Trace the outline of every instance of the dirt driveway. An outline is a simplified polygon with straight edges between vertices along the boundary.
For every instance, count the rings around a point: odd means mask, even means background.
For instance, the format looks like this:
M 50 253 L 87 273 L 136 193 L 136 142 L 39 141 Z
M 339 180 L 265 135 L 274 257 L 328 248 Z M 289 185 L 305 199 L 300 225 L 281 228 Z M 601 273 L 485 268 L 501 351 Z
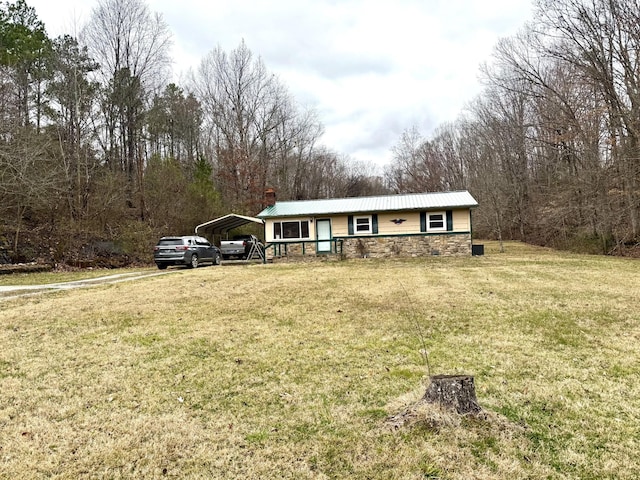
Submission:
M 55 291 L 89 287 L 99 285 L 116 283 L 135 280 L 147 277 L 169 274 L 177 270 L 172 271 L 158 272 L 148 273 L 150 272 L 131 272 L 69 282 L 35 285 L 0 286 L 0 301 L 25 296 L 40 294 L 49 291 Z

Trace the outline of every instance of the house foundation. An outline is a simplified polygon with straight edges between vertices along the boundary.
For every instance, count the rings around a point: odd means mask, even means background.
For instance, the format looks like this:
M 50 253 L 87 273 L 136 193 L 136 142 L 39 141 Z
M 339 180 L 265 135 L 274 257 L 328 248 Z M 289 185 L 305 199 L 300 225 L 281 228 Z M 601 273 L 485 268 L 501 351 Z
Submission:
M 472 250 L 471 233 L 451 233 L 449 234 L 427 235 L 379 236 L 368 236 L 340 238 L 336 239 L 332 242 L 332 251 L 328 253 L 316 253 L 316 241 L 298 242 L 284 242 L 270 245 L 266 251 L 267 259 L 271 261 L 299 261 L 367 258 L 410 258 L 434 256 L 471 256 Z
M 471 234 L 454 234 L 428 235 L 411 235 L 392 237 L 365 237 L 344 239 L 343 248 L 343 255 L 347 258 L 386 258 L 403 257 L 407 258 L 431 256 L 471 256 Z

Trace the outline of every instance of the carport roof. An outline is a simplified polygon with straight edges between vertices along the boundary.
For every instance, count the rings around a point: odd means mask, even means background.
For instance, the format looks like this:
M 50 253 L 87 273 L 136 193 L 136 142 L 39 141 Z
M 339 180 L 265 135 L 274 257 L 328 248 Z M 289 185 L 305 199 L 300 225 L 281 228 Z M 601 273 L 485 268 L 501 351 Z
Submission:
M 252 222 L 261 224 L 265 224 L 263 220 L 258 218 L 234 214 L 229 214 L 196 226 L 195 231 L 196 235 L 201 235 L 205 232 L 210 232 L 213 234 L 219 234 L 226 233 L 233 229 Z

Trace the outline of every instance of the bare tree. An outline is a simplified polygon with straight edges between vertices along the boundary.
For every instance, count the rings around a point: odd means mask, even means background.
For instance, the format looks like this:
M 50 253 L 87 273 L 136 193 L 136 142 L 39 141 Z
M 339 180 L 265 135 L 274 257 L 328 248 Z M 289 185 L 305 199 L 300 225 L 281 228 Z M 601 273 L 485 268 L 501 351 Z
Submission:
M 274 112 L 279 107 L 277 103 L 280 86 L 275 78 L 268 73 L 261 59 L 256 59 L 243 41 L 239 47 L 228 54 L 218 47 L 209 54 L 201 63 L 195 83 L 199 100 L 203 103 L 205 117 L 208 123 L 210 143 L 213 156 L 216 160 L 217 174 L 225 202 L 234 209 L 247 212 L 256 208 L 253 202 L 264 189 L 266 179 L 260 166 L 260 150 L 265 148 L 265 137 L 271 129 L 276 129 L 277 121 L 271 122 L 262 115 Z
M 144 162 L 142 144 L 142 129 L 149 93 L 164 85 L 170 62 L 169 55 L 171 36 L 167 25 L 160 14 L 152 14 L 143 0 L 99 0 L 92 13 L 90 21 L 81 34 L 91 56 L 101 65 L 100 76 L 104 91 L 102 107 L 104 129 L 100 137 L 105 158 L 112 168 L 124 171 L 127 175 L 131 189 L 138 188 L 140 216 L 144 216 L 144 197 L 142 189 L 143 184 Z M 133 206 L 133 190 L 128 195 L 128 203 Z
M 169 49 L 172 43 L 170 29 L 160 14 L 150 12 L 146 3 L 142 0 L 99 0 L 92 12 L 90 21 L 82 32 L 82 39 L 89 49 L 90 56 L 101 66 L 101 74 L 105 84 L 112 80 L 117 73 L 127 68 L 131 75 L 139 79 L 145 90 L 154 90 L 165 84 L 170 65 Z
M 470 184 L 473 192 L 481 206 L 478 210 L 474 225 L 479 232 L 493 236 L 499 240 L 502 248 L 502 242 L 505 237 L 512 238 L 513 225 L 512 204 L 513 193 L 512 187 L 505 174 L 504 168 L 509 149 L 508 138 L 503 136 L 505 122 L 494 110 L 493 106 L 487 98 L 479 98 L 469 107 L 473 113 L 473 120 L 466 125 L 466 134 L 476 143 L 476 149 L 472 156 L 468 158 L 469 164 Z
M 344 197 L 356 197 L 388 194 L 391 191 L 384 184 L 383 177 L 379 174 L 377 166 L 371 162 L 361 161 L 356 161 L 346 157 L 343 161 L 345 166 L 343 174 L 335 180 L 341 186 L 341 190 L 337 196 Z
M 429 191 L 441 191 L 445 189 L 444 170 L 434 145 L 422 137 L 417 128 L 413 126 L 403 132 L 397 144 L 392 148 L 393 162 L 387 169 L 385 173 L 387 185 L 392 190 L 398 193 L 413 193 Z
M 245 43 L 241 42 L 237 48 L 228 53 L 217 47 L 202 61 L 194 82 L 197 97 L 203 105 L 210 156 L 215 162 L 215 174 L 224 203 L 232 209 L 252 214 L 261 208 L 264 191 L 267 185 L 280 188 L 280 198 L 311 198 L 315 187 L 309 189 L 310 177 L 318 180 L 316 187 L 322 188 L 322 181 L 315 173 L 325 155 L 315 155 L 316 144 L 323 130 L 313 111 L 300 111 L 287 90 L 277 77 L 269 73 L 261 59 L 255 58 Z
M 463 154 L 465 138 L 461 134 L 461 130 L 453 123 L 447 123 L 436 129 L 431 144 L 436 161 L 440 165 L 443 179 L 442 184 L 443 189 L 450 190 L 460 190 L 468 188 L 468 177 L 467 166 L 464 160 Z
M 47 115 L 52 123 L 49 129 L 57 140 L 57 150 L 67 183 L 67 201 L 70 217 L 77 222 L 88 217 L 88 198 L 94 175 L 99 166 L 94 154 L 92 146 L 93 139 L 90 119 L 95 110 L 99 85 L 88 78 L 89 74 L 98 68 L 97 64 L 89 57 L 86 49 L 79 46 L 76 38 L 66 35 L 53 40 L 52 76 L 45 92 L 48 100 Z
M 23 229 L 25 217 L 29 215 L 35 219 L 38 211 L 48 208 L 51 204 L 57 200 L 60 189 L 60 170 L 48 154 L 48 144 L 32 132 L 21 129 L 12 132 L 11 142 L 0 142 L 0 208 L 5 227 L 11 225 L 14 234 L 13 247 L 14 252 L 19 259 L 19 240 Z
M 630 228 L 627 234 L 622 235 L 622 241 L 640 238 L 640 196 L 637 192 L 640 186 L 640 77 L 637 72 L 640 61 L 640 3 L 636 0 L 591 0 L 587 1 L 571 0 L 539 0 L 537 12 L 540 26 L 561 39 L 548 44 L 545 53 L 579 70 L 590 82 L 596 94 L 605 104 L 611 155 L 621 172 L 619 185 L 625 201 L 618 207 L 626 210 Z
M 275 142 L 269 183 L 278 189 L 280 198 L 295 199 L 321 198 L 326 194 L 325 183 L 330 182 L 333 177 L 327 174 L 336 160 L 335 155 L 317 144 L 324 129 L 318 119 L 315 111 L 310 109 L 299 111 L 291 102 L 288 107 L 280 117 L 275 133 Z

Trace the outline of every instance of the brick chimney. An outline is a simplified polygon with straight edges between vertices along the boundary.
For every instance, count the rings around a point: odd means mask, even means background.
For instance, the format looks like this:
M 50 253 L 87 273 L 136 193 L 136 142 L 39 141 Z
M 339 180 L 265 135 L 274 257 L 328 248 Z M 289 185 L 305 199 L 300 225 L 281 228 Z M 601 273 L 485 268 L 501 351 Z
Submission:
M 275 205 L 276 201 L 276 193 L 274 189 L 272 188 L 268 188 L 265 192 L 265 197 L 264 199 L 265 207 L 270 207 Z

